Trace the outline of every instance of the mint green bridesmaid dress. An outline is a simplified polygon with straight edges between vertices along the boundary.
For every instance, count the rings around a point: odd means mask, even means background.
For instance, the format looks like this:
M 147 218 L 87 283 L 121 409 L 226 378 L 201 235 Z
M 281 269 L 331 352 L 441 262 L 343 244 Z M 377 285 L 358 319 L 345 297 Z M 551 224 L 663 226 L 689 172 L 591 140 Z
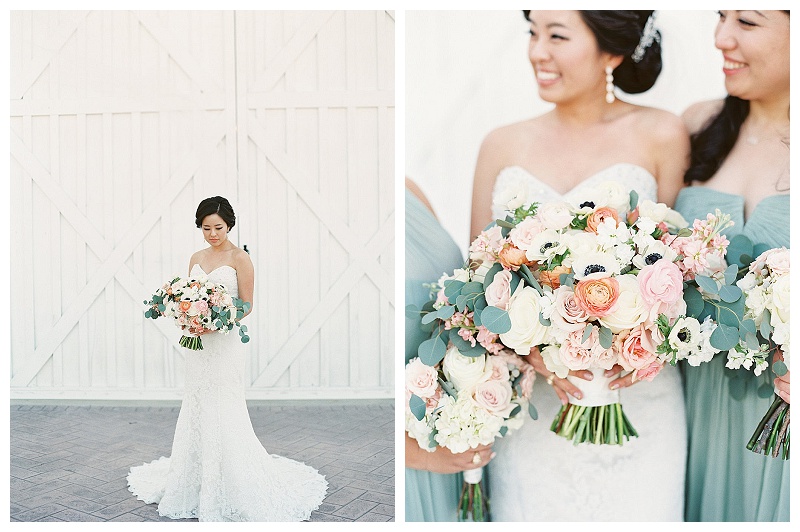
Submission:
M 449 274 L 464 263 L 460 250 L 451 237 L 427 208 L 407 189 L 405 195 L 405 305 L 412 304 L 420 308 L 429 298 L 429 288 L 424 287 L 422 283 L 430 283 L 439 279 L 445 272 Z M 406 521 L 457 521 L 457 501 L 462 483 L 462 474 L 441 474 L 405 468 L 405 487 Z M 419 327 L 419 321 L 405 317 L 405 362 L 417 356 L 417 350 L 420 343 L 429 337 Z
M 758 387 L 772 388 L 773 375 L 767 370 L 757 377 L 749 370 L 727 370 L 725 353 L 720 353 L 710 362 L 697 367 L 683 366 L 684 373 L 689 443 L 686 483 L 685 521 L 789 521 L 790 498 L 789 493 L 790 461 L 757 454 L 746 449 L 746 444 L 774 397 L 759 397 Z M 762 242 L 772 247 L 789 246 L 789 194 L 768 196 L 757 205 L 746 223 L 743 218 L 744 200 L 741 196 L 697 186 L 682 189 L 674 206 L 690 224 L 696 218 L 703 218 L 716 208 L 731 215 L 735 225 L 726 231 L 728 237 L 743 233 L 755 242 Z M 745 391 L 741 399 L 733 398 L 729 390 L 733 386 Z

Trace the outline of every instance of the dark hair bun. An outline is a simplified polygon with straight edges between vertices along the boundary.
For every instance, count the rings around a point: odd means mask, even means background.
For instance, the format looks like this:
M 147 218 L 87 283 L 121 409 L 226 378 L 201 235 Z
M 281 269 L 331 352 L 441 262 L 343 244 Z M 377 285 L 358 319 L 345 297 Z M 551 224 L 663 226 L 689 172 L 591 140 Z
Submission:
M 630 94 L 642 93 L 653 87 L 662 69 L 660 34 L 656 32 L 657 36 L 645 50 L 643 56 L 638 63 L 631 58 L 640 41 L 648 18 L 653 14 L 653 10 L 601 10 L 599 11 L 580 11 L 582 18 L 596 37 L 600 50 L 623 57 L 622 63 L 613 71 L 614 83 L 621 91 Z
M 227 225 L 229 229 L 234 227 L 236 218 L 233 210 L 228 200 L 224 197 L 216 196 L 202 200 L 198 206 L 196 213 L 196 226 L 200 228 L 205 217 L 212 214 L 218 214 Z

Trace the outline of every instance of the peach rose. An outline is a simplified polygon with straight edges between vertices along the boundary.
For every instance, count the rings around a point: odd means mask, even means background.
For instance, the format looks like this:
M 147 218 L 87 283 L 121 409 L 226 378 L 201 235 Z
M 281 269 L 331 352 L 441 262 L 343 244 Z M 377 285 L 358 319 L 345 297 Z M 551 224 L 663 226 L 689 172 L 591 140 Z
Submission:
M 616 210 L 610 207 L 600 207 L 590 214 L 587 218 L 587 222 L 586 231 L 597 233 L 597 228 L 603 223 L 605 219 L 610 218 L 615 221 L 615 225 L 619 224 L 620 219 Z
M 591 316 L 596 317 L 602 317 L 614 311 L 620 294 L 620 289 L 618 281 L 604 272 L 597 272 L 589 275 L 585 277 L 575 285 L 574 289 L 575 299 L 578 305 Z
M 648 349 L 653 343 L 644 337 L 650 334 L 649 330 L 641 324 L 632 329 L 620 332 L 615 338 L 614 343 L 614 348 L 619 354 L 619 362 L 626 371 L 630 371 L 643 369 L 649 366 L 657 357 L 655 350 Z
M 527 260 L 525 251 L 519 249 L 512 244 L 506 244 L 499 253 L 499 260 L 501 264 L 505 269 L 509 269 L 516 272 L 522 264 L 535 264 Z
M 669 305 L 682 298 L 683 290 L 683 276 L 678 266 L 669 260 L 663 258 L 650 265 L 648 265 L 641 269 L 638 278 L 641 294 L 648 306 L 653 306 L 656 302 Z
M 534 273 L 537 277 L 538 282 L 542 285 L 550 286 L 554 290 L 560 287 L 560 275 L 568 273 L 572 270 L 570 268 L 562 265 L 558 265 L 552 270 L 547 270 L 543 271 L 537 270 Z
M 664 367 L 664 363 L 657 360 L 654 360 L 650 365 L 645 368 L 638 370 L 636 370 L 634 375 L 636 380 L 652 381 L 655 377 Z

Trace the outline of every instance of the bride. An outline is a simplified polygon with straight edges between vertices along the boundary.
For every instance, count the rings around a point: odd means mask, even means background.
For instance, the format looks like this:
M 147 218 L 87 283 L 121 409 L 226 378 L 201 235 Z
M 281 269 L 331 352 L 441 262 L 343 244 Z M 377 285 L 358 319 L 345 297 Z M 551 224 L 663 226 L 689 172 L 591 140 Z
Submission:
M 637 190 L 640 198 L 672 204 L 682 184 L 682 175 L 688 163 L 689 138 L 679 118 L 665 111 L 633 105 L 615 98 L 614 87 L 625 93 L 641 93 L 652 87 L 661 70 L 660 38 L 653 28 L 653 11 L 524 11 L 530 23 L 529 57 L 535 74 L 540 97 L 556 106 L 544 115 L 492 131 L 482 143 L 476 168 L 473 190 L 471 235 L 476 235 L 494 219 L 506 217 L 496 198 L 522 195 L 525 202 L 560 200 L 579 205 L 594 188 L 609 180 Z M 582 390 L 548 371 L 535 348 L 528 358 L 542 377 L 534 387 L 533 401 L 539 412 L 539 421 L 525 423 L 518 432 L 495 443 L 496 458 L 489 465 L 489 489 L 493 521 L 682 521 L 686 451 L 685 412 L 679 370 L 668 365 L 653 382 L 632 386 L 630 374 L 611 380 L 610 387 L 619 387 L 626 414 L 640 434 L 621 446 L 581 444 L 577 446 L 549 431 L 550 423 L 569 393 L 579 399 Z M 591 371 L 576 371 L 571 375 L 591 381 Z M 617 367 L 606 376 L 619 373 Z
M 203 336 L 203 349 L 198 351 L 185 350 L 186 384 L 170 457 L 162 457 L 148 464 L 132 467 L 128 476 L 129 490 L 146 503 L 158 503 L 158 514 L 175 519 L 196 518 L 200 521 L 300 521 L 308 519 L 312 511 L 318 508 L 327 490 L 327 480 L 314 469 L 304 464 L 266 452 L 254 432 L 245 403 L 244 388 L 244 372 L 245 356 L 238 335 L 205 331 L 190 331 Z M 253 303 L 254 269 L 248 254 L 229 241 L 227 235 L 235 223 L 235 214 L 228 200 L 218 196 L 203 200 L 196 210 L 196 223 L 210 247 L 197 252 L 190 259 L 189 276 L 206 276 L 215 283 L 223 284 L 231 295 Z

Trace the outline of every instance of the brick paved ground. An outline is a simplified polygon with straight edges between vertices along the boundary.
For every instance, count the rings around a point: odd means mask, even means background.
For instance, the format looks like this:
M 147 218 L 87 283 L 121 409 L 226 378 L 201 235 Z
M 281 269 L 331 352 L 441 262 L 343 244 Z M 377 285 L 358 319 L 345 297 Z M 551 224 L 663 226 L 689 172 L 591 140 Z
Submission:
M 10 414 L 10 521 L 172 521 L 158 516 L 155 504 L 145 505 L 127 490 L 126 476 L 131 466 L 169 455 L 179 406 L 79 406 L 12 404 Z M 329 481 L 328 493 L 319 509 L 311 514 L 310 521 L 394 521 L 394 401 L 367 401 L 344 403 L 328 401 L 323 404 L 274 402 L 251 404 L 249 410 L 255 432 L 267 451 L 304 462 L 318 469 Z

